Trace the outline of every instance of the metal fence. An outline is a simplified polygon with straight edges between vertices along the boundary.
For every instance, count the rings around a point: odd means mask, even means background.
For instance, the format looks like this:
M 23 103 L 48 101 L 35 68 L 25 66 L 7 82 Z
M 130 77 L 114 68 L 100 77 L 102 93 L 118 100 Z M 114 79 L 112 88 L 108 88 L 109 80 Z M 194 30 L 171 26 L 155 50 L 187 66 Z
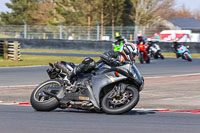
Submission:
M 37 39 L 57 39 L 76 40 L 113 40 L 114 38 L 114 32 L 118 32 L 128 40 L 132 40 L 136 37 L 136 33 L 140 32 L 142 28 L 144 32 L 144 27 L 124 26 L 125 27 L 117 26 L 113 27 L 111 26 L 106 26 L 102 27 L 98 26 L 91 27 L 83 26 L 65 26 L 61 25 L 57 26 L 48 26 L 28 25 L 8 25 L 4 26 L 0 26 L 0 38 L 18 38 Z
M 24 24 L 26 25 L 14 25 L 0 26 L 0 38 L 16 38 L 37 39 L 55 39 L 76 40 L 114 40 L 114 34 L 115 32 L 119 32 L 125 38 L 130 41 L 135 40 L 136 37 L 138 33 L 142 33 L 143 36 L 148 37 L 152 37 L 154 34 L 159 33 L 164 30 L 168 30 L 169 28 L 159 26 L 143 27 L 126 26 L 122 27 L 118 26 L 113 27 L 111 26 L 104 26 L 102 27 L 98 25 L 93 27 L 81 26 L 65 26 L 61 25 L 57 26 L 44 26 L 32 25 L 28 25 Z M 176 28 L 177 29 L 170 29 L 173 30 L 180 30 Z

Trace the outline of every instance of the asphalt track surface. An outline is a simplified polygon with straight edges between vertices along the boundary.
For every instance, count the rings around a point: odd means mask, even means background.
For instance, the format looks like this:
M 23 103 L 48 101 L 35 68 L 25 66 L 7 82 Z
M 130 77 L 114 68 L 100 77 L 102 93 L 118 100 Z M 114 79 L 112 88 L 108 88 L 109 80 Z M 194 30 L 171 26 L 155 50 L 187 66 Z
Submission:
M 123 115 L 108 115 L 101 113 L 93 113 L 85 111 L 67 109 L 65 110 L 57 110 L 50 112 L 36 112 L 32 107 L 28 106 L 18 106 L 0 105 L 0 133 L 28 133 L 35 133 L 39 132 L 44 133 L 53 133 L 57 132 L 76 133 L 121 133 L 123 132 L 128 133 L 186 133 L 200 133 L 200 114 L 185 113 L 165 112 L 161 112 L 141 110 L 133 110 Z M 172 75 L 176 75 L 191 74 L 200 73 L 200 59 L 193 59 L 193 62 L 189 62 L 179 59 L 168 58 L 164 60 L 153 60 L 151 64 L 136 64 L 144 77 L 168 76 Z M 48 66 L 39 66 L 37 67 L 29 67 L 7 68 L 0 68 L 0 86 L 30 85 L 38 84 L 49 78 L 45 72 Z
M 150 77 L 163 76 L 178 75 L 189 74 L 200 73 L 200 59 L 195 59 L 194 58 L 192 62 L 190 62 L 180 59 L 171 58 L 167 58 L 163 60 L 159 59 L 160 60 L 152 60 L 150 64 L 142 64 L 136 63 L 136 65 L 144 77 Z M 0 68 L 0 86 L 5 86 L 24 85 L 36 85 L 48 79 L 48 76 L 46 72 L 47 69 L 51 67 L 48 66 L 38 66 L 34 67 L 26 67 L 6 68 Z
M 93 113 L 84 111 L 70 110 L 57 110 L 50 112 L 37 112 L 33 110 L 30 106 L 10 106 L 0 105 L 0 132 L 3 133 L 60 133 L 121 133 L 200 133 L 200 114 L 175 113 L 165 112 L 143 111 L 130 111 L 129 113 L 122 115 L 109 115 L 98 113 Z

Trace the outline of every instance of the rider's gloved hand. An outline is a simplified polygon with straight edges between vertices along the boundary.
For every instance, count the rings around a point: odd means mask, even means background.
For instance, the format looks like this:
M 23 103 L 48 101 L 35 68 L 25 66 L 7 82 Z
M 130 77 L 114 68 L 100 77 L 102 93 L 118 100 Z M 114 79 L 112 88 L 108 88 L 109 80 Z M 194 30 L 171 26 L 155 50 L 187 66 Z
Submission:
M 113 58 L 110 58 L 109 61 L 110 63 L 116 65 L 114 66 L 119 66 L 123 64 L 119 61 Z

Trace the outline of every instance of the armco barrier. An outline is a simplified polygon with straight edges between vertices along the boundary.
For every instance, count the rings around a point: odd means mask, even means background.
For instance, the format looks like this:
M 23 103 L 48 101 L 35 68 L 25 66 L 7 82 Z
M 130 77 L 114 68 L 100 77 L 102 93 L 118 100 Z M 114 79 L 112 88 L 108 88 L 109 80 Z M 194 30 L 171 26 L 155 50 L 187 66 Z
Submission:
M 10 41 L 0 40 L 0 56 L 1 56 L 5 59 L 15 60 L 16 61 L 20 60 L 20 44 L 16 41 Z
M 77 40 L 54 40 L 46 39 L 48 40 L 40 39 L 6 39 L 9 40 L 16 40 L 20 42 L 21 48 L 26 49 L 65 49 L 80 50 L 99 51 L 107 51 L 112 49 L 112 42 L 110 41 L 95 41 Z M 191 53 L 200 53 L 200 43 L 187 43 L 183 42 L 183 44 L 189 45 Z M 172 51 L 171 47 L 172 43 L 166 42 L 159 42 L 158 44 L 160 45 L 162 52 L 172 52 Z

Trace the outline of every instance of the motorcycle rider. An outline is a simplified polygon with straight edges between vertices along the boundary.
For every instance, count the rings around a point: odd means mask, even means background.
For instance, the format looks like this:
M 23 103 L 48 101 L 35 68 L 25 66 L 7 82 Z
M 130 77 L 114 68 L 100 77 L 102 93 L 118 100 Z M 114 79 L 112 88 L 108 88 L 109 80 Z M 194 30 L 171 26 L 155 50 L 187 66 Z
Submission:
M 146 43 L 142 35 L 143 34 L 138 33 L 140 34 L 137 34 L 137 39 L 136 43 L 138 47 L 140 47 L 142 45 L 144 45 L 144 47 Z M 144 60 L 147 61 L 149 60 L 148 53 L 147 49 L 146 51 L 146 46 L 144 51 L 143 50 L 144 54 Z M 140 49 L 141 48 L 139 48 L 139 49 Z
M 126 62 L 135 61 L 136 56 L 138 55 L 139 51 L 136 45 L 131 44 L 127 43 L 127 45 L 123 46 L 121 52 L 117 51 L 110 51 L 103 53 L 105 54 L 100 55 L 100 59 L 96 64 L 94 60 L 89 57 L 85 58 L 82 62 L 82 63 L 74 67 L 72 71 L 69 73 L 69 71 L 68 70 L 62 62 L 56 62 L 54 65 L 58 68 L 65 72 L 70 74 L 65 78 L 65 79 L 69 85 L 71 80 L 71 79 L 77 75 L 84 72 L 89 72 L 93 70 L 98 63 L 104 62 L 111 66 L 119 66 L 125 64 Z
M 177 54 L 177 50 L 180 46 L 181 47 L 182 44 L 178 43 L 177 40 L 174 40 L 172 45 L 172 49 L 175 54 L 176 52 L 176 58 L 179 58 L 181 56 Z
M 177 40 L 174 40 L 172 46 L 174 52 L 176 53 L 178 48 L 183 44 L 178 43 Z
M 136 44 L 138 45 L 142 43 L 143 44 L 145 44 L 145 41 L 142 35 L 143 34 L 139 34 L 138 33 L 137 38 Z
M 149 54 L 150 50 L 150 47 L 153 46 L 154 46 L 154 42 L 149 38 L 147 38 L 147 48 L 146 49 Z
M 121 35 L 117 32 L 116 31 L 115 36 L 116 41 L 114 42 L 113 49 L 115 51 L 120 51 L 125 42 L 125 39 L 121 37 Z

